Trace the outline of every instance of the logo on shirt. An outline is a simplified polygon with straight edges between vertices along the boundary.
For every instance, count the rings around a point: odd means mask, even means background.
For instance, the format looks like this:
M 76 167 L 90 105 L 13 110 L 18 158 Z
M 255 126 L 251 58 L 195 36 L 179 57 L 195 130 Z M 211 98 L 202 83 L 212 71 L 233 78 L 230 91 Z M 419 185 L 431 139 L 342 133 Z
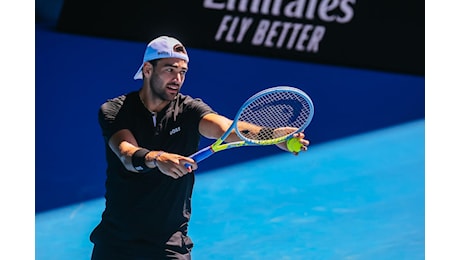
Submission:
M 178 127 L 177 127 L 173 129 L 169 132 L 170 136 L 171 136 L 181 131 L 181 129 L 179 125 Z

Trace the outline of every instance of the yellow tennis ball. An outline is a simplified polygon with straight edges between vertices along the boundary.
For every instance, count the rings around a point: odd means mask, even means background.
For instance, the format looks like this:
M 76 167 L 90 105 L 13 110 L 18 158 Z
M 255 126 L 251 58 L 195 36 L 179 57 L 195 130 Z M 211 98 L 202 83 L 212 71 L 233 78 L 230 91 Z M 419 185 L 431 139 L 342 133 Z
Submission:
M 288 140 L 286 144 L 287 147 L 290 152 L 300 152 L 302 147 L 302 143 L 296 138 L 292 138 Z

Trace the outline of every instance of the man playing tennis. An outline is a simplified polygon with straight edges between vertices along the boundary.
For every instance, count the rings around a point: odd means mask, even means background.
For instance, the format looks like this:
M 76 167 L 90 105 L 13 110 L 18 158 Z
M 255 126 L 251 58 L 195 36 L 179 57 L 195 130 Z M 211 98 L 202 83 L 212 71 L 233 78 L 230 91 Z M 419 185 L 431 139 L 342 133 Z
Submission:
M 99 110 L 99 122 L 105 142 L 107 167 L 106 174 L 106 206 L 100 222 L 91 233 L 90 239 L 94 245 L 92 253 L 92 260 L 143 259 L 191 259 L 191 251 L 193 244 L 187 233 L 191 210 L 191 197 L 194 184 L 194 172 L 197 168 L 197 163 L 188 156 L 198 151 L 200 136 L 212 139 L 220 138 L 233 121 L 218 114 L 202 100 L 181 94 L 180 91 L 185 79 L 189 58 L 185 48 L 177 39 L 165 36 L 161 36 L 148 43 L 144 55 L 143 62 L 133 79 L 142 79 L 143 83 L 141 89 L 107 100 Z M 302 150 L 306 150 L 310 142 L 304 139 L 304 133 L 295 134 L 302 144 Z M 239 136 L 231 133 L 225 141 L 239 141 Z M 281 149 L 288 151 L 285 142 L 276 145 Z

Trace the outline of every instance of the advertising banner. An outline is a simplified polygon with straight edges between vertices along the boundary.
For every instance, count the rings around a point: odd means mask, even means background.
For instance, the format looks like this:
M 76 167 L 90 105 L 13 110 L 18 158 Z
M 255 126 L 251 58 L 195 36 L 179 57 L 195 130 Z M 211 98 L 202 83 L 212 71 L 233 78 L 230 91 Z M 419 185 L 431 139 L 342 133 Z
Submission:
M 424 75 L 424 2 L 412 0 L 384 0 L 376 1 L 354 0 L 189 0 L 164 1 L 144 0 L 117 1 L 101 0 L 65 0 L 57 26 L 58 31 L 97 36 L 147 42 L 155 37 L 164 34 L 177 37 L 188 47 L 291 60 L 388 71 L 393 72 Z

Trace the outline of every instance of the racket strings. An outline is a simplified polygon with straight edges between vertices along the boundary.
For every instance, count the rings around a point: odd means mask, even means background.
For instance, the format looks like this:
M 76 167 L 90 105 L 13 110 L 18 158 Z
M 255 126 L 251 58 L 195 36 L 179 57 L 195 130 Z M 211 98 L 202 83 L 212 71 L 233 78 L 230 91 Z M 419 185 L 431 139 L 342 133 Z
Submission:
M 265 131 L 240 131 L 241 135 L 250 140 L 269 140 L 289 135 L 299 129 L 303 129 L 309 119 L 311 110 L 310 103 L 302 96 L 294 92 L 279 91 L 266 94 L 255 99 L 243 110 L 239 116 L 238 121 L 246 122 L 263 128 Z M 268 128 L 272 131 L 267 131 Z

